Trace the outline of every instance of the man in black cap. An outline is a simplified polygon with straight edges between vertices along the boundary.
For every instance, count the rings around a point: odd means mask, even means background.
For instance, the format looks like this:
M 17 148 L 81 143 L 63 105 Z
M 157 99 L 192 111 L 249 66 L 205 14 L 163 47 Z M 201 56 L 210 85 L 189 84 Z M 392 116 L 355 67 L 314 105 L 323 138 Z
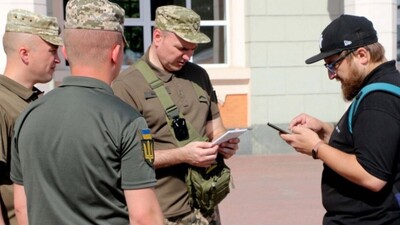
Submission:
M 374 91 L 363 98 L 354 114 L 350 114 L 348 110 L 334 127 L 306 114 L 302 114 L 294 118 L 289 125 L 293 134 L 281 134 L 282 138 L 299 152 L 310 155 L 315 159 L 320 159 L 325 164 L 322 176 L 322 198 L 326 213 L 323 220 L 323 224 L 400 224 L 400 98 L 395 95 L 382 91 Z M 396 70 L 396 61 L 387 61 L 384 55 L 384 48 L 378 41 L 376 32 L 371 22 L 364 17 L 343 15 L 330 23 L 322 33 L 320 41 L 320 53 L 306 60 L 307 65 L 323 59 L 330 79 L 335 79 L 341 82 L 342 90 L 345 100 L 350 101 L 358 98 L 361 89 L 370 84 L 382 83 L 400 86 L 400 73 Z M 353 116 L 352 124 L 349 126 L 348 116 Z

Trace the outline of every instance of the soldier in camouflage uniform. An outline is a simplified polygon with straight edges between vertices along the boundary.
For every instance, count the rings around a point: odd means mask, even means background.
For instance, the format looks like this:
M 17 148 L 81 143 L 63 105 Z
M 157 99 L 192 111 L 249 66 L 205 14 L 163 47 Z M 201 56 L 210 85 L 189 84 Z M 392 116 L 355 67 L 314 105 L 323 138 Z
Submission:
M 156 181 L 153 165 L 153 155 L 152 140 L 144 118 L 130 106 L 114 95 L 110 86 L 113 79 L 118 75 L 123 61 L 124 37 L 123 30 L 124 10 L 117 5 L 106 0 L 71 0 L 67 2 L 64 36 L 65 46 L 62 50 L 65 57 L 69 62 L 72 76 L 65 77 L 60 86 L 31 104 L 20 116 L 15 125 L 15 135 L 13 141 L 11 169 L 11 178 L 14 183 L 14 191 L 21 197 L 15 201 L 16 212 L 24 212 L 26 204 L 30 225 L 91 225 L 95 224 L 122 225 L 132 224 L 149 225 L 163 225 L 163 217 L 154 189 Z M 26 221 L 26 215 L 17 213 L 18 221 Z
M 218 146 L 213 146 L 210 142 L 198 141 L 191 141 L 184 145 L 177 142 L 178 137 L 171 131 L 171 127 L 166 118 L 166 113 L 157 96 L 141 72 L 137 69 L 136 65 L 132 65 L 118 76 L 112 85 L 115 94 L 134 107 L 144 116 L 151 130 L 155 143 L 155 162 L 157 181 L 156 191 L 165 219 L 165 223 L 169 225 L 187 225 L 191 224 L 202 225 L 212 224 L 216 225 L 220 223 L 217 206 L 214 212 L 208 213 L 191 205 L 187 187 L 185 183 L 185 177 L 189 166 L 202 167 L 208 167 L 216 161 L 217 153 L 221 154 L 224 158 L 228 158 L 235 154 L 238 147 L 239 139 L 235 138 Z M 153 32 L 153 41 L 150 47 L 141 59 L 148 65 L 149 69 L 165 87 L 173 101 L 186 120 L 190 122 L 194 130 L 201 136 L 212 140 L 223 134 L 226 130 L 221 120 L 216 97 L 209 77 L 206 71 L 196 64 L 189 62 L 198 44 L 211 42 L 204 33 L 200 32 L 200 16 L 193 11 L 183 7 L 170 5 L 156 8 L 155 28 Z M 195 90 L 195 85 L 202 87 Z
M 14 9 L 8 12 L 5 32 L 3 38 L 3 47 L 7 57 L 7 63 L 3 76 L 0 76 L 0 133 L 1 137 L 0 146 L 0 201 L 1 205 L 0 221 L 0 225 L 9 224 L 16 225 L 17 223 L 14 211 L 14 207 L 12 183 L 10 179 L 10 159 L 11 141 L 15 120 L 30 102 L 38 98 L 41 93 L 34 85 L 38 83 L 46 83 L 51 80 L 56 66 L 60 61 L 57 52 L 58 47 L 62 44 L 62 40 L 59 36 L 60 31 L 56 17 L 49 17 L 21 9 Z

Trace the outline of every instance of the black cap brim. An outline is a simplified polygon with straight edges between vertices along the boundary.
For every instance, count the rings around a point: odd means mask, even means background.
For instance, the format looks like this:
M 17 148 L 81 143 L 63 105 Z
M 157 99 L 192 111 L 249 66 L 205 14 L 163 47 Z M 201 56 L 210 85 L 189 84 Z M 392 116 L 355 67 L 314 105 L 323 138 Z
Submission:
M 321 60 L 327 58 L 331 56 L 339 53 L 343 51 L 342 49 L 337 49 L 330 51 L 326 52 L 322 52 L 316 55 L 311 57 L 304 62 L 307 64 L 311 64 Z

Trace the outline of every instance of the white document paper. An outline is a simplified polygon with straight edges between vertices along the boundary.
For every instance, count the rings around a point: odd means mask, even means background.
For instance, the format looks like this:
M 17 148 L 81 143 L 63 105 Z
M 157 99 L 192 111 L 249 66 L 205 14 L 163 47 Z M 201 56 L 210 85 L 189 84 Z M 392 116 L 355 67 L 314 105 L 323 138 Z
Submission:
M 237 138 L 238 137 L 244 133 L 248 130 L 247 128 L 243 128 L 241 129 L 235 129 L 229 130 L 225 133 L 213 141 L 212 144 L 215 145 L 220 144 L 229 140 L 233 138 Z

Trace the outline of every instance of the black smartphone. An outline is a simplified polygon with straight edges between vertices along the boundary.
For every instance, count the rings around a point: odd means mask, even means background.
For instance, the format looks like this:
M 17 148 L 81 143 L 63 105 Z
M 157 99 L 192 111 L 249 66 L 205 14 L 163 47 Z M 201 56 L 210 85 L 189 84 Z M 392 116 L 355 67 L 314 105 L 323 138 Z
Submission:
M 268 122 L 267 121 L 267 125 L 282 133 L 286 134 L 290 134 L 290 132 L 279 127 L 275 125 Z

